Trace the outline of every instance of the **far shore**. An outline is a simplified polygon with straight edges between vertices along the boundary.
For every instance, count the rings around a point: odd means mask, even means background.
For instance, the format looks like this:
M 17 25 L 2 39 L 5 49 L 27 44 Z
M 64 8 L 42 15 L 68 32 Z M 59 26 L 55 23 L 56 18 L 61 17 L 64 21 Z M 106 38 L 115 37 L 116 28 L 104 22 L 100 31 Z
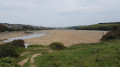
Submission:
M 23 40 L 25 41 L 25 43 L 32 45 L 37 45 L 35 44 L 40 45 L 48 45 L 53 42 L 61 42 L 66 46 L 70 46 L 75 44 L 86 43 L 95 43 L 99 42 L 99 41 L 101 38 L 107 31 L 92 31 L 88 30 L 90 31 L 86 30 L 44 30 L 40 31 L 34 31 L 34 33 L 45 33 L 45 35 L 43 36 L 30 39 Z M 22 36 L 31 35 L 27 33 L 24 33 L 24 31 L 19 31 L 21 32 L 6 32 L 0 33 L 0 43 L 4 43 L 1 41 L 9 38 L 12 38 Z

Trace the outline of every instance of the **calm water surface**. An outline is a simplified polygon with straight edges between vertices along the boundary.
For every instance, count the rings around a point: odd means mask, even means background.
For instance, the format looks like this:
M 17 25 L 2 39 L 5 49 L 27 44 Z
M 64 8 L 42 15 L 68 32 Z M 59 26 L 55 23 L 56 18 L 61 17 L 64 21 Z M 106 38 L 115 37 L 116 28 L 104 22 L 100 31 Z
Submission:
M 11 38 L 8 39 L 3 41 L 4 42 L 10 42 L 14 40 L 23 39 L 24 40 L 25 39 L 29 39 L 39 37 L 45 35 L 45 34 L 38 33 L 34 33 L 30 35 L 17 37 Z
M 29 39 L 39 37 L 45 35 L 45 34 L 38 33 L 34 33 L 30 35 L 17 37 L 11 38 L 8 39 L 3 41 L 4 42 L 10 42 L 14 40 L 23 39 L 24 40 L 25 39 Z M 28 45 L 30 45 L 25 43 L 25 48 L 27 48 Z

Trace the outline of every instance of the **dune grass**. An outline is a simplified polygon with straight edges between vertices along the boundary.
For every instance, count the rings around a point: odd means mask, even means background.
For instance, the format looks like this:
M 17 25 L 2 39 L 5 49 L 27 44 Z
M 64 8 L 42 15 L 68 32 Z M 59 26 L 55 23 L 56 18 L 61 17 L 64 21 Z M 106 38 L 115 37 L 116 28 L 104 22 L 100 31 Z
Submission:
M 55 51 L 51 53 L 49 53 L 39 56 L 35 58 L 35 62 L 34 64 L 38 67 L 120 67 L 120 40 L 112 40 L 110 41 L 102 42 L 94 44 L 80 44 L 74 45 L 70 47 L 65 50 Z

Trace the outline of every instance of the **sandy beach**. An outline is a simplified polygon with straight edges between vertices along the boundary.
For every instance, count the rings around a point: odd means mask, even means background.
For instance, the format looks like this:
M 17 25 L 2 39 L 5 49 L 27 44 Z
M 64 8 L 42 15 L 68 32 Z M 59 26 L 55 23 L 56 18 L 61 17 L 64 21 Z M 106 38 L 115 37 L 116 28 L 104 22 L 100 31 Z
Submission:
M 44 30 L 42 31 L 35 31 L 35 33 L 45 33 L 45 35 L 43 36 L 30 39 L 23 40 L 25 41 L 25 42 L 31 45 L 35 44 L 48 45 L 53 42 L 60 42 L 64 43 L 65 46 L 70 46 L 75 44 L 86 43 L 94 43 L 99 42 L 99 41 L 102 36 L 102 35 L 106 33 L 106 31 L 94 31 L 80 30 Z M 11 32 L 7 33 L 9 32 L 3 32 L 5 33 L 0 33 L 0 38 L 1 36 L 0 40 L 11 38 L 16 37 L 28 35 L 29 34 L 27 34 L 23 32 Z

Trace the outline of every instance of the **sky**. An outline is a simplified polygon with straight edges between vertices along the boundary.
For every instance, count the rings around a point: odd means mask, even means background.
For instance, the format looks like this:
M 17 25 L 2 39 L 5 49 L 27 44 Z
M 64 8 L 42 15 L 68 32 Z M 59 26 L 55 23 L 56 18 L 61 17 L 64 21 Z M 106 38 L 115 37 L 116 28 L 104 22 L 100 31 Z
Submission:
M 0 23 L 4 23 L 19 24 L 25 24 L 41 26 L 50 27 L 60 27 L 71 26 L 84 25 L 88 25 L 95 24 L 103 22 L 119 22 L 120 20 L 120 0 L 0 0 Z

